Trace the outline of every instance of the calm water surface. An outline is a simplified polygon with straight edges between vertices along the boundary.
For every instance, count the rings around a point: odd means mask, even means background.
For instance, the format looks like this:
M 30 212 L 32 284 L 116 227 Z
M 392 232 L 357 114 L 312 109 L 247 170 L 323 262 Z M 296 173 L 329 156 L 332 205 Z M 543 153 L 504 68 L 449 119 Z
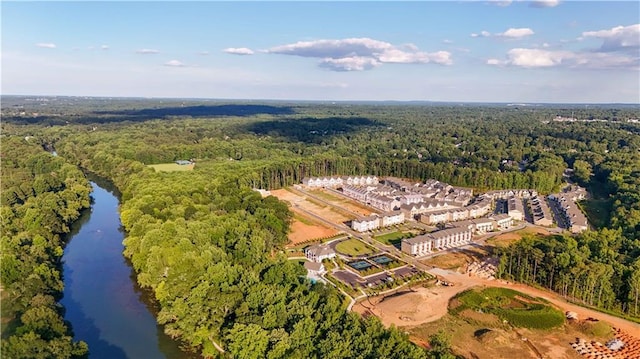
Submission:
M 118 199 L 114 191 L 106 184 L 91 182 L 93 189 L 92 196 L 94 200 L 91 210 L 86 212 L 76 224 L 63 255 L 64 291 L 64 296 L 61 302 L 66 309 L 65 319 L 71 322 L 76 340 L 84 340 L 89 346 L 91 359 L 152 358 L 182 359 L 190 357 L 179 350 L 178 344 L 163 333 L 162 328 L 156 324 L 150 303 L 136 284 L 132 268 L 123 256 L 123 235 L 118 213 Z

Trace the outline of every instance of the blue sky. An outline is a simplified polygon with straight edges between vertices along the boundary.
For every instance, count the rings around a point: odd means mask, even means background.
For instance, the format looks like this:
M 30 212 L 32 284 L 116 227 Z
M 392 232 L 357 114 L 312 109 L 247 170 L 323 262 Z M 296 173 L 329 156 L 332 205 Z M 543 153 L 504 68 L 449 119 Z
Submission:
M 640 103 L 640 1 L 517 1 L 376 2 L 2 2 L 2 94 L 104 96 L 176 97 L 247 99 L 356 100 L 422 100 L 445 101 L 590 103 L 617 102 Z

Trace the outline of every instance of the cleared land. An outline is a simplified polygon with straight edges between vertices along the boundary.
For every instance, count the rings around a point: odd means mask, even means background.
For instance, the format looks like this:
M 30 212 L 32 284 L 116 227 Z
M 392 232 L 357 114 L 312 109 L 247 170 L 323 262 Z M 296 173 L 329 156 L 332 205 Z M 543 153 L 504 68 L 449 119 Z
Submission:
M 323 189 L 319 189 L 317 190 L 310 190 L 309 193 L 322 199 L 332 204 L 345 209 L 349 211 L 354 212 L 362 216 L 367 216 L 373 213 L 377 213 L 374 210 L 358 202 L 345 197 L 329 190 Z
M 413 292 L 402 295 L 384 299 L 380 297 L 371 298 L 354 306 L 354 311 L 361 313 L 369 311 L 379 317 L 385 325 L 412 326 L 436 321 L 447 314 L 447 306 L 450 300 L 458 293 L 475 286 L 497 287 L 513 289 L 533 297 L 537 297 L 547 300 L 554 306 L 564 312 L 569 311 L 576 312 L 581 319 L 591 317 L 608 323 L 629 333 L 640 333 L 640 325 L 623 319 L 566 302 L 562 297 L 550 291 L 534 288 L 526 285 L 507 282 L 500 280 L 488 280 L 477 277 L 449 271 L 435 269 L 430 271 L 455 285 L 448 287 L 414 288 Z
M 526 235 L 540 235 L 544 236 L 552 234 L 548 230 L 538 227 L 528 227 L 518 231 L 500 234 L 486 240 L 488 244 L 498 247 L 506 247 L 511 244 L 519 240 Z
M 315 223 L 306 218 L 302 221 L 298 219 L 300 215 L 296 214 L 291 224 L 288 237 L 290 241 L 289 245 L 293 246 L 316 239 L 331 237 L 339 233 L 336 229 L 326 227 Z
M 361 256 L 371 254 L 375 251 L 364 243 L 356 239 L 352 238 L 347 240 L 339 242 L 335 248 L 337 252 L 347 255 L 352 256 Z
M 148 167 L 154 168 L 156 171 L 163 172 L 189 171 L 193 170 L 195 166 L 195 164 L 194 163 L 187 165 L 179 165 L 175 163 L 162 163 L 164 164 L 160 164 L 148 165 Z
M 454 251 L 447 252 L 421 261 L 422 263 L 439 268 L 450 269 L 465 268 L 469 263 L 482 261 L 489 253 L 488 251 L 482 248 L 468 246 L 462 249 L 457 249 Z
M 291 226 L 291 230 L 289 234 L 290 246 L 294 246 L 298 244 L 317 239 L 325 238 L 333 236 L 339 233 L 339 230 L 323 222 L 320 218 L 331 220 L 346 221 L 346 217 L 333 211 L 329 208 L 320 206 L 312 202 L 308 201 L 304 198 L 284 189 L 271 191 L 271 194 L 284 201 L 289 204 L 289 209 L 294 212 L 294 217 Z M 319 218 L 311 216 L 315 214 Z M 324 216 L 329 215 L 329 217 Z
M 345 222 L 353 219 L 335 211 L 329 206 L 324 205 L 306 197 L 301 196 L 284 189 L 271 191 L 271 194 L 282 200 L 289 202 L 290 208 L 296 212 L 301 214 L 306 217 L 310 217 L 306 212 L 311 213 L 311 215 L 319 217 L 319 220 L 325 220 L 336 225 L 341 225 Z

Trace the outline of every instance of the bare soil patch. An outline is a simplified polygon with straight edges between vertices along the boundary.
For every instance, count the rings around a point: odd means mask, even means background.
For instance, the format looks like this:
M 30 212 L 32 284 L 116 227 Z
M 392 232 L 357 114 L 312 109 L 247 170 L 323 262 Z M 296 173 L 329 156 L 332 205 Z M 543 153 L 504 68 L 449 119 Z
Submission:
M 368 216 L 374 213 L 374 210 L 354 200 L 345 197 L 339 194 L 333 193 L 325 189 L 317 189 L 309 192 L 325 200 L 330 203 L 356 213 L 362 216 Z
M 314 214 L 328 221 L 335 220 L 337 225 L 347 218 L 331 210 L 330 208 L 322 207 L 308 201 L 304 198 L 284 189 L 271 191 L 271 194 L 284 201 L 289 204 L 289 209 L 293 211 L 295 215 L 290 227 L 289 238 L 290 242 L 287 246 L 293 246 L 317 239 L 321 239 L 335 236 L 340 231 L 323 223 L 320 218 L 311 216 Z
M 478 285 L 485 286 L 510 288 L 531 296 L 546 299 L 554 306 L 563 311 L 574 311 L 582 318 L 592 317 L 609 323 L 614 327 L 623 329 L 628 333 L 640 333 L 640 325 L 612 316 L 568 303 L 557 294 L 523 285 L 510 283 L 499 280 L 487 280 L 474 276 L 465 275 L 437 269 L 437 274 L 455 285 L 451 287 L 438 286 L 426 288 L 422 287 L 413 288 L 414 292 L 387 298 L 380 303 L 381 298 L 370 298 L 355 305 L 353 310 L 360 313 L 367 312 L 380 318 L 386 326 L 394 325 L 403 328 L 413 337 L 426 341 L 430 335 L 442 330 L 450 335 L 453 349 L 456 353 L 469 358 L 536 358 L 536 354 L 522 338 L 526 338 L 545 358 L 578 359 L 582 357 L 569 345 L 578 337 L 599 340 L 603 339 L 589 334 L 578 323 L 568 322 L 560 328 L 551 330 L 530 330 L 518 328 L 521 337 L 505 324 L 491 325 L 484 321 L 487 317 L 469 313 L 465 316 L 452 316 L 447 313 L 448 303 L 454 295 L 464 290 Z M 483 343 L 474 336 L 474 332 L 487 328 L 498 331 L 489 343 Z M 456 307 L 455 299 L 450 305 Z
M 343 223 L 354 218 L 352 217 L 348 217 L 335 211 L 329 206 L 325 206 L 307 198 L 288 191 L 284 189 L 275 190 L 270 193 L 279 199 L 288 202 L 291 209 L 308 217 L 316 216 L 320 218 L 312 218 L 316 221 L 319 220 L 324 220 L 337 225 L 343 225 Z
M 475 247 L 468 247 L 470 248 L 460 249 L 454 252 L 450 252 L 423 260 L 421 262 L 428 265 L 446 269 L 465 269 L 467 265 L 475 261 L 481 261 L 488 255 L 488 251 Z
M 325 238 L 335 236 L 333 235 L 339 234 L 337 230 L 330 228 L 317 224 L 312 224 L 312 225 L 304 223 L 296 219 L 291 222 L 290 231 L 288 237 L 290 241 L 289 246 L 295 246 L 301 243 L 307 242 L 312 240 Z

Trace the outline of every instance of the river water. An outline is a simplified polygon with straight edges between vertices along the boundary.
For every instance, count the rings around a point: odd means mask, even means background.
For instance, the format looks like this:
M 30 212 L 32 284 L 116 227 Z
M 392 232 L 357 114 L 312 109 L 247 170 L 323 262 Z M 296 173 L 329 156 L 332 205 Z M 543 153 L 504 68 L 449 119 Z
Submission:
M 63 255 L 64 297 L 60 302 L 66 308 L 65 319 L 71 323 L 76 340 L 83 340 L 89 345 L 90 359 L 154 358 L 181 359 L 190 357 L 180 350 L 177 343 L 164 334 L 161 326 L 156 323 L 151 302 L 140 289 L 135 280 L 133 269 L 123 256 L 123 235 L 118 212 L 118 195 L 110 185 L 94 179 L 91 183 L 93 189 L 92 196 L 93 200 L 91 211 L 87 210 L 75 224 Z

